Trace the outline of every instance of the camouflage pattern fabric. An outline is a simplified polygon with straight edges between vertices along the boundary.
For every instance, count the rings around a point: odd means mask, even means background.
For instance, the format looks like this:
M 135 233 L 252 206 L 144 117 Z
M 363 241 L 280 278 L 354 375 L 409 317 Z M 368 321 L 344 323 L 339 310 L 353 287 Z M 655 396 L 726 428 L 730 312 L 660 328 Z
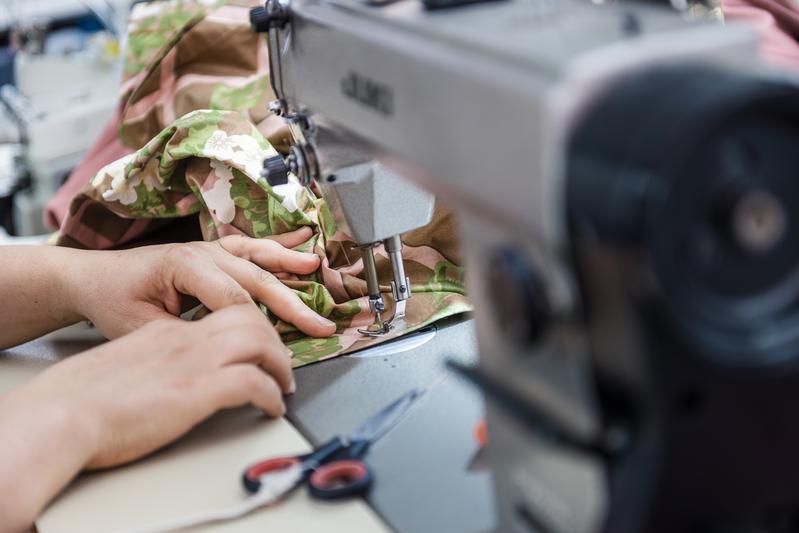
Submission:
M 356 350 L 392 337 L 364 338 L 356 329 L 370 325 L 373 318 L 369 309 L 360 253 L 349 238 L 338 229 L 324 201 L 293 179 L 289 184 L 272 189 L 260 174 L 263 159 L 277 153 L 255 126 L 237 112 L 203 110 L 192 112 L 176 121 L 138 151 L 101 169 L 89 185 L 72 203 L 71 222 L 81 221 L 98 231 L 109 247 L 126 229 L 130 220 L 166 219 L 198 214 L 204 238 L 210 241 L 224 235 L 241 233 L 256 237 L 273 235 L 307 226 L 314 228 L 314 236 L 296 249 L 317 254 L 322 258 L 320 269 L 309 276 L 296 276 L 284 281 L 310 308 L 338 324 L 337 334 L 327 339 L 315 339 L 304 336 L 289 324 L 276 320 L 278 330 L 294 353 L 295 367 Z M 463 269 L 451 260 L 458 253 L 451 248 L 449 257 L 421 242 L 430 241 L 430 227 L 405 235 L 404 256 L 414 295 L 408 302 L 405 334 L 435 321 L 471 309 L 464 293 Z M 452 216 L 439 208 L 431 228 L 438 228 L 437 240 L 452 239 Z M 385 250 L 380 247 L 375 250 L 380 279 L 389 280 L 390 264 Z M 393 315 L 390 287 L 384 286 L 389 316 Z M 61 235 L 61 244 L 75 244 L 76 235 Z
M 120 136 L 122 143 L 134 149 L 140 148 L 178 118 L 194 110 L 203 109 L 238 111 L 259 127 L 278 150 L 286 150 L 290 140 L 288 130 L 280 119 L 267 112 L 267 103 L 274 98 L 269 82 L 267 45 L 263 37 L 250 31 L 249 8 L 262 2 L 254 0 L 172 0 L 135 5 L 131 14 L 121 96 L 122 110 Z
M 294 180 L 273 190 L 260 175 L 263 159 L 286 149 L 289 137 L 279 118 L 266 114 L 266 102 L 272 99 L 268 83 L 268 63 L 263 39 L 251 33 L 247 20 L 249 2 L 195 2 L 176 0 L 136 6 L 132 17 L 126 79 L 122 88 L 121 139 L 137 151 L 103 168 L 71 204 L 59 238 L 59 245 L 106 250 L 161 229 L 172 220 L 197 217 L 205 240 L 238 233 L 260 238 L 310 225 L 315 235 L 297 249 L 318 254 L 323 259 L 318 271 L 308 276 L 292 276 L 284 281 L 311 309 L 337 323 L 337 334 L 327 339 L 312 339 L 269 314 L 293 354 L 295 367 L 348 353 L 418 329 L 446 317 L 469 311 L 453 217 L 443 206 L 437 206 L 432 224 L 404 235 L 406 267 L 414 295 L 407 304 L 406 329 L 377 339 L 363 337 L 356 329 L 368 326 L 374 318 L 369 310 L 361 256 L 351 239 L 338 229 L 324 200 Z M 383 247 L 374 250 L 389 317 L 395 311 L 389 287 L 390 263 Z

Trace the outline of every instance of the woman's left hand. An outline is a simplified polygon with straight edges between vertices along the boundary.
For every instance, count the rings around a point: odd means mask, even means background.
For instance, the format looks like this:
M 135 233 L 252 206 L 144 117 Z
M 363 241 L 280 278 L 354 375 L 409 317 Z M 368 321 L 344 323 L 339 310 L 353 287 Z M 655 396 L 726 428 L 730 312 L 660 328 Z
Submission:
M 65 267 L 64 278 L 68 282 L 71 307 L 80 315 L 91 321 L 106 337 L 115 338 L 134 330 L 151 321 L 166 318 L 178 320 L 184 295 L 194 297 L 213 311 L 256 300 L 264 304 L 277 316 L 309 335 L 319 337 L 329 336 L 335 332 L 335 324 L 312 311 L 288 288 L 280 282 L 275 273 L 309 274 L 319 268 L 320 260 L 317 255 L 290 250 L 312 237 L 312 229 L 305 227 L 293 232 L 264 239 L 256 239 L 243 236 L 227 236 L 213 242 L 200 242 L 151 246 L 116 252 L 103 251 L 77 252 Z

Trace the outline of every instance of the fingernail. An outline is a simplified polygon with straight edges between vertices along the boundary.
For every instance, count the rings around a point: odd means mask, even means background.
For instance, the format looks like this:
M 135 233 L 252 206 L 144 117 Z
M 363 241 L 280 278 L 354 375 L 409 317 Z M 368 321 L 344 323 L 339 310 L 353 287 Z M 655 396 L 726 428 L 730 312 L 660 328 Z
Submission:
M 288 390 L 288 394 L 293 394 L 295 393 L 297 388 L 296 383 L 296 382 L 292 377 L 292 380 Z
M 285 352 L 286 356 L 290 359 L 293 358 L 293 352 L 290 348 L 286 347 L 285 348 Z
M 326 327 L 335 326 L 335 323 L 325 318 L 320 315 L 316 315 L 316 319 L 318 323 L 324 327 Z
M 279 415 L 281 417 L 285 415 L 286 414 L 286 410 L 285 403 L 281 403 L 281 409 Z

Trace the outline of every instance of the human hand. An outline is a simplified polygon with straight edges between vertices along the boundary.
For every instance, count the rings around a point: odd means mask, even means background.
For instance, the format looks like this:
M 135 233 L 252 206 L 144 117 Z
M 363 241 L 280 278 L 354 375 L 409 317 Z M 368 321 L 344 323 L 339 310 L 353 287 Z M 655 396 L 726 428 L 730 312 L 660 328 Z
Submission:
M 285 410 L 281 394 L 294 393 L 295 385 L 291 367 L 291 355 L 274 328 L 251 303 L 226 308 L 195 322 L 156 320 L 130 334 L 65 360 L 46 370 L 27 386 L 32 402 L 67 406 L 74 419 L 83 419 L 83 434 L 89 437 L 89 446 L 84 446 L 88 468 L 108 467 L 138 458 L 173 440 L 220 409 L 250 403 L 272 416 L 282 416 Z
M 254 304 L 226 307 L 196 322 L 157 319 L 133 333 L 57 363 L 26 384 L 0 396 L 0 433 L 3 437 L 4 460 L 0 462 L 0 523 L 0 531 L 25 531 L 44 506 L 81 470 L 109 467 L 139 458 L 174 440 L 220 409 L 251 403 L 271 416 L 281 416 L 285 410 L 281 394 L 293 392 L 295 386 L 290 366 L 290 355 L 275 330 Z
M 87 318 L 107 337 L 114 338 L 134 330 L 150 321 L 163 318 L 174 319 L 181 314 L 182 296 L 195 297 L 213 311 L 232 305 L 251 303 L 254 298 L 267 306 L 274 314 L 311 336 L 324 337 L 335 333 L 335 324 L 312 311 L 289 289 L 278 280 L 274 273 L 310 274 L 319 267 L 319 256 L 289 249 L 308 240 L 312 231 L 306 227 L 293 232 L 265 239 L 257 239 L 241 236 L 227 236 L 213 242 L 200 242 L 151 246 L 116 252 L 81 252 L 69 263 L 70 297 L 78 314 Z

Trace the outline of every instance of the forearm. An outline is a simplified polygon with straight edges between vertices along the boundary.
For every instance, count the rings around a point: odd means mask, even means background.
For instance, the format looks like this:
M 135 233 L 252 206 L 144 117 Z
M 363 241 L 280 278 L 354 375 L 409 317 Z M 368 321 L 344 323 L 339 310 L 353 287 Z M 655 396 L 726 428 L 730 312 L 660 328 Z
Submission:
M 0 330 L 0 349 L 15 345 L 76 322 L 83 318 L 74 310 L 72 294 L 73 290 L 71 277 L 75 256 L 85 252 L 63 248 L 44 246 L 9 246 L 0 248 Z
M 29 384 L 0 396 L 0 433 L 3 437 L 3 453 L 0 459 L 0 533 L 14 533 L 28 531 L 34 520 L 51 499 L 83 468 L 92 452 L 90 445 L 89 432 L 80 426 L 82 416 L 69 412 L 70 408 L 66 402 L 47 400 L 46 393 Z

